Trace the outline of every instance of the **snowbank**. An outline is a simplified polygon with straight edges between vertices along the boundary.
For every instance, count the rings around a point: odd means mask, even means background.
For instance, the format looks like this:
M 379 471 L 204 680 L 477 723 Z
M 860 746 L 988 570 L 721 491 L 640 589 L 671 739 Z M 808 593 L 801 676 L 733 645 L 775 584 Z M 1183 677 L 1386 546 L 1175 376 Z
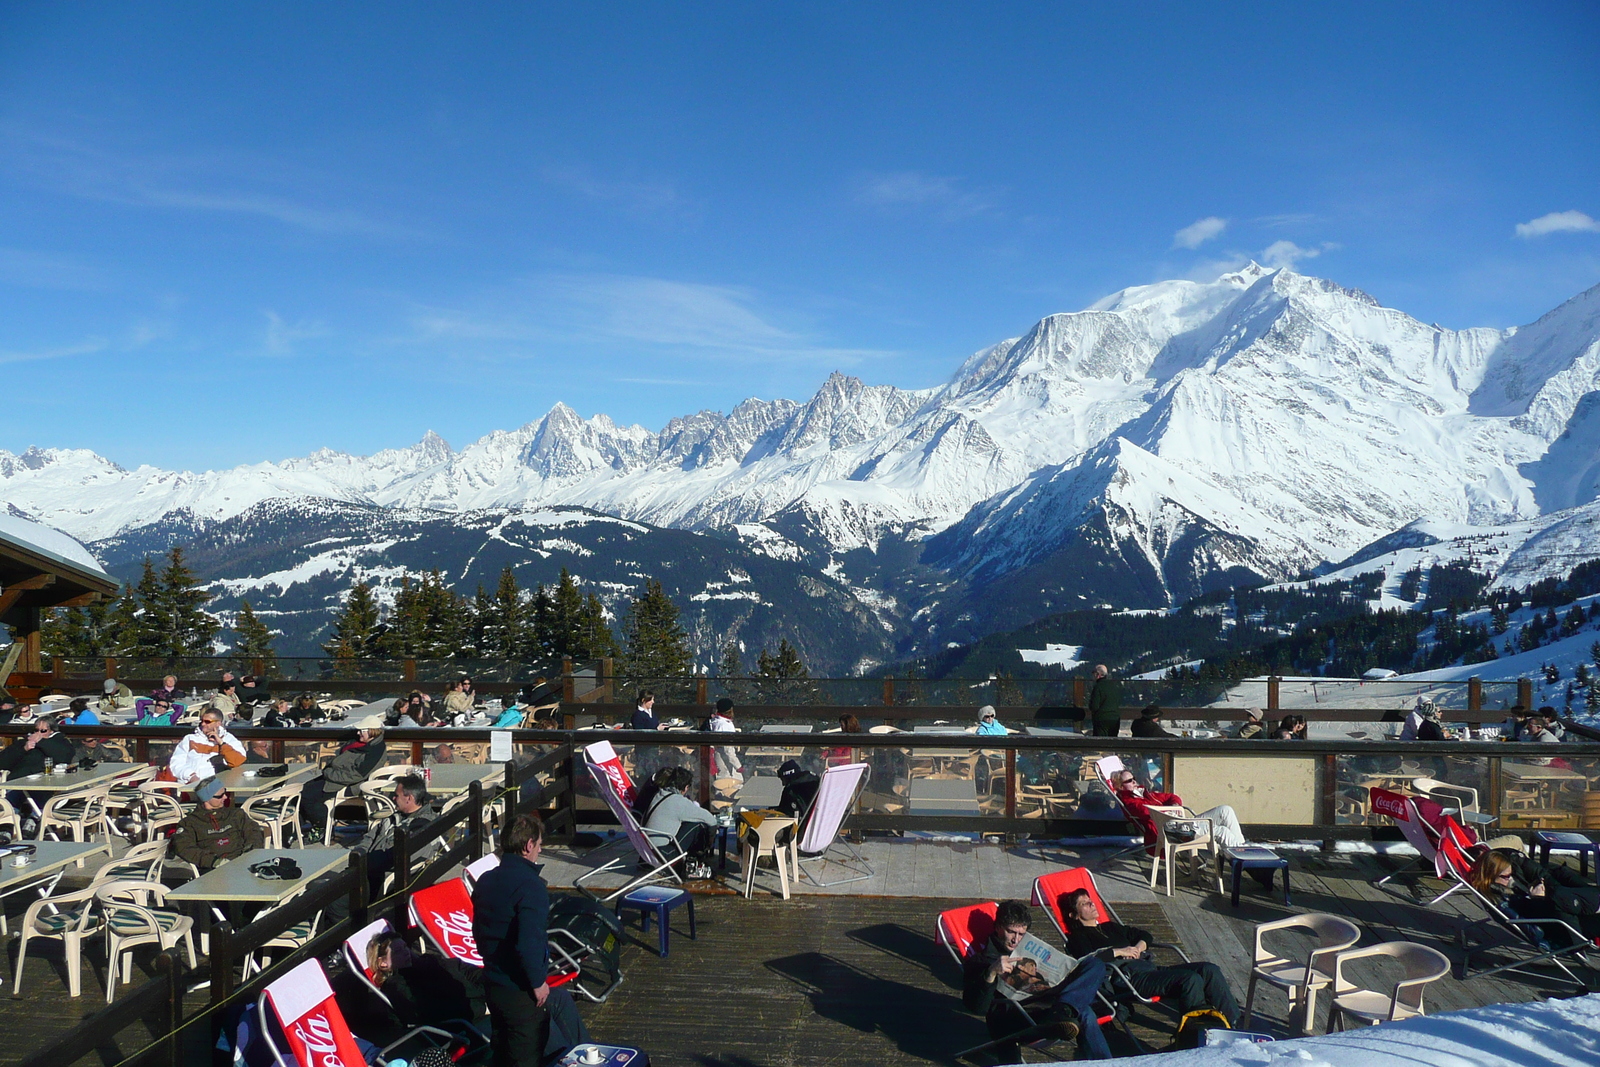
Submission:
M 100 564 L 85 547 L 72 537 L 52 528 L 0 510 L 0 534 L 10 539 L 25 543 L 95 574 L 108 576 Z
M 1499 1005 L 1435 1015 L 1343 1033 L 1264 1044 L 1202 1049 L 1117 1060 L 1128 1067 L 1418 1067 L 1587 1067 L 1600 1063 L 1600 994 L 1573 999 Z

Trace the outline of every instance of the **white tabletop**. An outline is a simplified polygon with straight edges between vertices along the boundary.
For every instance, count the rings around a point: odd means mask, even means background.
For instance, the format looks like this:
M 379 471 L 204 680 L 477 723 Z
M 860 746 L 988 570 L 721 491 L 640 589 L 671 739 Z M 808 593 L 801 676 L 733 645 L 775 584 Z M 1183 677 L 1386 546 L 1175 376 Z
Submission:
M 782 783 L 779 778 L 768 776 L 753 776 L 748 778 L 738 792 L 735 803 L 738 808 L 751 810 L 777 807 L 782 795 Z
M 167 900 L 217 901 L 247 901 L 276 903 L 288 898 L 312 880 L 332 870 L 343 868 L 351 854 L 347 849 L 335 847 L 285 849 L 256 849 L 169 892 Z M 302 877 L 294 880 L 272 880 L 259 878 L 249 872 L 250 866 L 261 861 L 284 856 L 292 858 L 302 871 Z
M 1026 733 L 1032 736 L 1063 736 L 1082 737 L 1083 735 L 1081 731 L 1071 727 L 1057 727 L 1029 725 L 1024 728 Z
M 36 850 L 31 863 L 21 868 L 13 867 L 14 856 L 8 855 L 0 859 L 0 890 L 7 890 L 18 884 L 42 875 L 51 873 L 88 856 L 99 854 L 111 855 L 109 845 L 104 842 L 63 842 L 41 841 L 32 843 Z
M 421 768 L 417 769 L 417 774 L 426 778 L 427 789 L 430 794 L 443 795 L 452 795 L 467 791 L 473 781 L 483 782 L 487 789 L 503 782 L 505 774 L 504 763 L 469 764 L 455 763 L 450 764 L 435 764 L 428 768 L 429 776 L 423 776 Z
M 135 763 L 103 762 L 88 770 L 76 770 L 69 772 L 62 768 L 57 768 L 57 772 L 50 775 L 38 774 L 8 778 L 3 788 L 34 792 L 59 793 L 73 791 L 104 783 L 111 778 L 134 771 L 144 765 Z
M 1584 775 L 1579 772 L 1565 768 L 1551 765 L 1527 764 L 1505 759 L 1502 765 L 1502 772 L 1506 777 L 1526 781 L 1565 781 L 1570 780 L 1577 781 L 1586 780 Z
M 814 729 L 813 724 L 782 723 L 769 723 L 761 726 L 759 733 L 812 733 Z

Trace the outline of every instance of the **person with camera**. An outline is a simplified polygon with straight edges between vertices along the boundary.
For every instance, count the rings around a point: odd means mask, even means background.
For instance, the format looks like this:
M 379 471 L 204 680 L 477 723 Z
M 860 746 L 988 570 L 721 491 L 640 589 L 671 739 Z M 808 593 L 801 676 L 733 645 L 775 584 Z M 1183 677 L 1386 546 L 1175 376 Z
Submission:
M 217 777 L 209 777 L 195 786 L 194 793 L 199 803 L 177 826 L 169 842 L 169 851 L 174 857 L 192 863 L 203 873 L 222 863 L 237 858 L 254 849 L 264 848 L 265 840 L 262 829 L 239 808 L 227 806 L 229 796 L 222 782 Z
M 243 743 L 225 727 L 223 713 L 214 708 L 208 708 L 202 713 L 195 732 L 182 739 L 174 749 L 168 763 L 171 780 L 182 783 L 196 782 L 220 772 L 244 764 L 247 754 Z

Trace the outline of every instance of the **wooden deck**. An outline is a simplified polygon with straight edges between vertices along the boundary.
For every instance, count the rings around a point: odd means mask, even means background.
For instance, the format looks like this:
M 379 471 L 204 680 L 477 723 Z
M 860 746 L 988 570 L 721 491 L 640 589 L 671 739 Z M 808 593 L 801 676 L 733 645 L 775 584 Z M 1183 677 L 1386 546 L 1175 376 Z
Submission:
M 1365 929 L 1364 944 L 1404 938 L 1435 946 L 1459 962 L 1455 939 L 1460 924 L 1475 915 L 1454 897 L 1428 909 L 1405 893 L 1376 890 L 1368 882 L 1405 861 L 1358 853 L 1285 852 L 1292 862 L 1293 909 L 1287 909 L 1248 879 L 1238 910 L 1213 890 L 1181 885 L 1173 897 L 1152 893 L 1145 883 L 1148 860 L 1110 859 L 1100 850 L 880 841 L 863 849 L 878 872 L 872 881 L 797 894 L 787 902 L 766 891 L 747 901 L 720 882 L 695 884 L 699 939 L 689 940 L 683 908 L 675 911 L 669 958 L 655 956 L 656 932 L 640 937 L 635 925 L 623 960 L 625 980 L 606 1005 L 580 1005 L 595 1039 L 642 1046 L 659 1067 L 804 1067 L 841 1063 L 953 1063 L 953 1053 L 984 1040 L 983 1022 L 962 1012 L 956 967 L 931 936 L 937 912 L 960 903 L 1026 895 L 1036 873 L 1087 863 L 1121 917 L 1222 966 L 1243 1006 L 1255 923 L 1302 911 L 1327 911 L 1350 917 Z M 11 1063 L 103 1005 L 103 962 L 87 946 L 83 998 L 68 999 L 59 950 L 50 945 L 31 955 L 21 999 L 0 998 L 0 1064 Z M 1571 994 L 1571 988 L 1512 976 L 1462 981 L 1450 976 L 1428 988 L 1429 1012 Z M 1260 994 L 1253 1028 L 1283 1033 L 1287 1002 L 1270 987 Z M 1135 1016 L 1135 1033 L 1159 1048 L 1168 1025 L 1162 1015 L 1143 1010 Z M 546 872 L 556 886 L 583 868 L 553 849 Z M 7 991 L 17 949 L 14 935 L 7 949 Z M 1034 928 L 1054 941 L 1054 931 L 1041 915 Z M 98 1062 L 111 1065 L 119 1058 L 108 1044 Z M 1135 1051 L 1130 1042 L 1112 1039 L 1119 1055 Z M 17 918 L 23 902 L 12 900 L 7 910 Z M 124 1054 L 135 1044 L 129 1034 L 119 1044 Z M 210 1061 L 197 1049 L 196 1066 Z

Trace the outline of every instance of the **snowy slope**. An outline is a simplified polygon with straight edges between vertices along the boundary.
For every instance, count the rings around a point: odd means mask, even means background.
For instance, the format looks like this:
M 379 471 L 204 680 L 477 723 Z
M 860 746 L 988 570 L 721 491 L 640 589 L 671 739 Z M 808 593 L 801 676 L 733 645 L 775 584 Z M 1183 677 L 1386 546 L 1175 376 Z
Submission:
M 976 353 L 941 387 L 909 391 L 834 374 L 808 402 L 748 400 L 726 414 L 702 410 L 653 431 L 556 406 L 540 419 L 455 450 L 431 432 L 415 446 L 362 457 L 324 450 L 302 458 L 201 473 L 122 468 L 83 449 L 0 453 L 0 497 L 27 516 L 90 541 L 186 515 L 192 521 L 221 522 L 267 500 L 301 498 L 462 513 L 484 509 L 580 505 L 657 526 L 694 530 L 804 527 L 810 548 L 828 558 L 944 531 L 929 553 L 965 591 L 946 605 L 959 615 L 998 582 L 1056 588 L 1050 603 L 1076 598 L 1157 605 L 1224 581 L 1285 578 L 1325 559 L 1339 559 L 1417 519 L 1480 526 L 1528 521 L 1550 507 L 1586 503 L 1600 488 L 1593 452 L 1600 439 L 1594 392 L 1600 368 L 1600 286 L 1517 331 L 1432 327 L 1335 283 L 1253 265 L 1208 283 L 1166 282 L 1123 290 L 1082 311 L 1048 316 L 1023 335 Z M 1073 593 L 1067 567 L 1106 567 L 1105 580 Z M 1021 614 L 1047 606 L 1037 599 L 1015 605 Z

